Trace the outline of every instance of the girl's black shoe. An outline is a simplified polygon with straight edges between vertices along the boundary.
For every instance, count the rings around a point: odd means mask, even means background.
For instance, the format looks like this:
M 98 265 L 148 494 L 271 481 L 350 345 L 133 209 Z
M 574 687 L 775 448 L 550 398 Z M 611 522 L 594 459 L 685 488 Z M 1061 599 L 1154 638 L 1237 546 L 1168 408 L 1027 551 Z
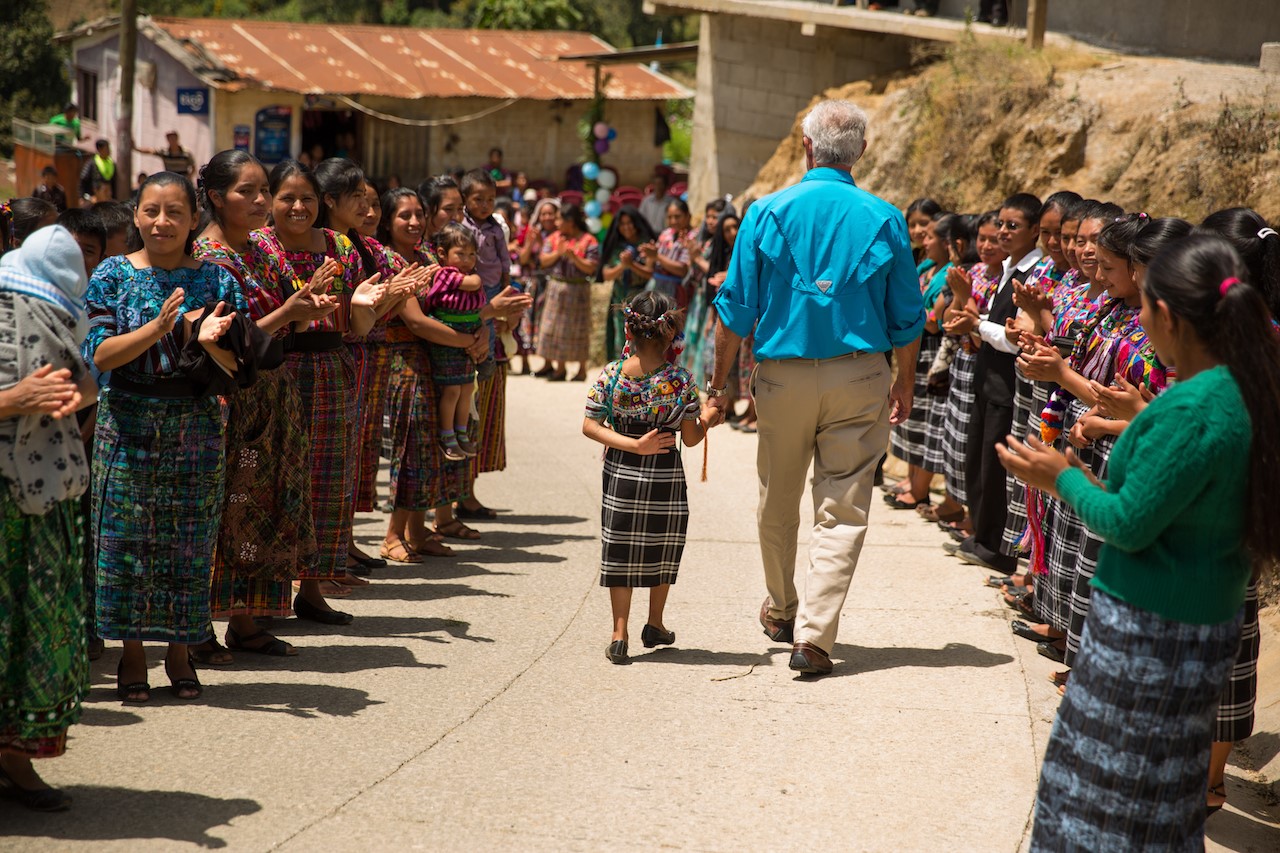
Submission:
M 617 640 L 610 643 L 606 653 L 607 658 L 614 664 L 624 664 L 628 662 L 628 645 L 626 640 Z
M 659 645 L 672 645 L 675 641 L 675 633 L 672 631 L 663 631 L 651 625 L 646 624 L 642 631 L 642 642 L 645 648 L 652 648 Z

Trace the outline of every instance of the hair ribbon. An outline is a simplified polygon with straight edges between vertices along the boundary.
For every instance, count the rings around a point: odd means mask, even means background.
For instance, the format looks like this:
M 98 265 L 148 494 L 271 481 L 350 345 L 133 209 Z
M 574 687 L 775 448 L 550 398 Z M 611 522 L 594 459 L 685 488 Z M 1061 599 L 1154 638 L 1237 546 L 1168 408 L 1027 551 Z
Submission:
M 1235 277 L 1229 277 L 1222 282 L 1219 288 L 1220 294 L 1223 298 L 1227 295 L 1228 291 L 1233 285 L 1241 283 L 1239 279 Z

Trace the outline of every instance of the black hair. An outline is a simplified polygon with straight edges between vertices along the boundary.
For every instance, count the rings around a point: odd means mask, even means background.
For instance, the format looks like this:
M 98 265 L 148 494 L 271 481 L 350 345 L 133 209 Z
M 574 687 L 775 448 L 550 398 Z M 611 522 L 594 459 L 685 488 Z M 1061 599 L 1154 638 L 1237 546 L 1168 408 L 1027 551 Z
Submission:
M 316 194 L 318 200 L 322 198 L 323 193 L 314 173 L 309 167 L 294 159 L 285 159 L 274 166 L 268 176 L 268 182 L 269 190 L 273 196 L 277 195 L 284 182 L 295 177 L 300 177 L 307 181 Z
M 104 138 L 100 138 L 95 141 L 95 150 L 110 145 L 109 140 Z
M 1272 500 L 1280 469 L 1280 371 L 1280 339 L 1275 332 L 1261 291 L 1247 282 L 1248 269 L 1229 241 L 1215 234 L 1197 233 L 1173 243 L 1152 260 L 1142 287 L 1149 302 L 1163 301 L 1172 315 L 1190 326 L 1209 353 L 1228 367 L 1238 387 L 1251 423 L 1252 442 L 1248 452 L 1250 463 L 1244 537 L 1245 545 L 1258 565 L 1271 568 L 1280 556 L 1280 525 L 1275 525 Z M 1222 288 L 1232 277 L 1239 281 Z
M 163 171 L 150 175 L 139 187 L 137 198 L 139 205 L 143 196 L 148 188 L 155 187 L 160 188 L 174 186 L 182 188 L 193 217 L 192 228 L 184 244 L 184 253 L 189 255 L 192 250 L 195 237 L 198 233 L 199 223 L 199 209 L 195 189 L 191 182 L 186 176 L 168 171 Z
M 708 258 L 708 277 L 727 270 L 735 245 L 728 242 L 724 233 L 727 221 L 734 221 L 740 225 L 741 217 L 730 207 L 719 219 L 715 230 L 712 236 Z
M 489 156 L 491 156 L 496 152 L 500 157 L 504 156 L 502 149 L 498 147 L 494 147 L 489 150 Z
M 999 210 L 995 209 L 986 212 L 977 216 L 972 228 L 976 243 L 976 238 L 979 230 L 985 225 L 991 224 L 994 225 L 999 219 Z
M 1075 205 L 1082 201 L 1082 196 L 1072 191 L 1057 191 L 1044 200 L 1037 217 L 1037 222 L 1051 211 L 1056 211 L 1065 219 L 1067 211 Z
M 427 228 L 431 228 L 431 221 L 439 210 L 446 192 L 453 190 L 457 191 L 461 194 L 458 184 L 451 176 L 443 175 L 423 181 L 418 188 L 419 195 L 423 202 L 428 217 Z
M 600 256 L 603 262 L 598 266 L 596 281 L 603 281 L 604 265 L 612 260 L 616 252 L 619 252 L 625 243 L 620 230 L 622 217 L 627 217 L 632 223 L 637 233 L 636 245 L 656 241 L 657 236 L 638 208 L 633 205 L 624 205 L 614 215 L 601 247 Z
M 57 170 L 55 166 L 50 163 L 42 168 L 41 173 L 42 176 L 49 174 L 57 175 Z
M 391 223 L 402 200 L 409 198 L 415 199 L 423 208 L 424 232 L 427 226 L 427 208 L 418 192 L 411 188 L 405 187 L 397 187 L 386 191 L 381 196 L 379 201 L 382 214 L 378 227 L 377 234 L 379 241 L 388 246 L 392 246 L 392 240 L 390 230 Z
M 1095 200 L 1086 200 L 1080 204 L 1078 220 L 1082 222 L 1094 219 L 1100 220 L 1106 223 L 1125 215 L 1124 209 L 1117 204 Z
M 497 186 L 496 182 L 487 170 L 479 169 L 473 169 L 464 174 L 460 183 L 460 191 L 464 199 L 478 188 L 485 187 L 496 190 Z
M 1213 212 L 1201 224 L 1201 228 L 1217 233 L 1229 242 L 1240 256 L 1248 269 L 1251 283 L 1262 293 L 1273 317 L 1280 317 L 1280 233 L 1270 226 L 1262 216 L 1252 209 L 1240 207 Z
M 250 164 L 263 168 L 258 160 L 246 151 L 239 149 L 231 149 L 218 152 L 199 170 L 196 185 L 196 194 L 201 212 L 199 230 L 203 231 L 212 221 L 222 225 L 221 217 L 210 198 L 210 192 L 216 193 L 225 200 L 226 193 L 236 184 L 243 169 Z
M 78 105 L 73 102 L 68 102 L 65 106 L 63 110 L 64 113 L 73 110 L 79 111 Z
M 90 209 L 102 224 L 108 240 L 122 232 L 129 235 L 128 243 L 132 246 L 140 245 L 140 239 L 135 237 L 136 228 L 133 221 L 133 208 L 130 202 L 111 200 L 96 202 Z
M 715 212 L 718 217 L 724 215 L 727 210 L 730 214 L 734 212 L 733 208 L 725 198 L 718 198 L 706 203 L 704 210 L 704 218 L 699 231 L 699 239 L 704 242 L 712 238 L 712 231 L 707 227 L 706 220 L 706 215 Z
M 86 208 L 69 208 L 58 215 L 57 223 L 65 228 L 74 235 L 97 239 L 101 245 L 100 253 L 105 254 L 107 236 L 107 232 L 101 218 L 93 210 Z
M 1031 227 L 1038 227 L 1042 203 L 1038 197 L 1029 193 L 1018 193 L 1009 197 L 1001 204 L 1000 209 L 1012 209 L 1022 213 Z
M 663 343 L 680 332 L 683 326 L 684 318 L 683 312 L 678 310 L 675 300 L 661 292 L 645 290 L 633 297 L 624 309 L 625 325 L 631 336 L 638 343 L 642 341 L 654 341 Z
M 976 246 L 976 229 L 973 224 L 976 218 L 954 213 L 946 213 L 934 221 L 935 234 L 949 250 L 958 242 L 964 242 L 964 249 L 960 254 L 960 265 L 969 266 L 979 261 Z
M 909 219 L 914 213 L 920 213 L 932 220 L 935 215 L 943 211 L 941 204 L 933 198 L 927 197 L 921 197 L 913 200 L 908 206 L 903 217 Z
M 21 243 L 40 227 L 40 222 L 52 216 L 57 217 L 57 211 L 54 205 L 45 200 L 32 197 L 14 198 L 10 203 L 10 214 L 9 233 L 16 244 Z
M 561 205 L 560 210 L 560 215 L 562 219 L 572 221 L 580 232 L 587 233 L 588 231 L 586 220 L 580 205 L 572 202 L 566 202 Z
M 1062 206 L 1062 221 L 1082 221 L 1082 216 L 1086 208 L 1090 205 L 1097 202 L 1091 199 L 1081 199 L 1077 201 L 1067 203 Z
M 1168 246 L 1190 234 L 1193 230 L 1190 223 L 1182 219 L 1171 217 L 1164 217 L 1146 221 L 1133 237 L 1128 255 L 1133 263 L 1148 266 L 1156 256 Z
M 1105 224 L 1098 238 L 1098 246 L 1132 264 L 1132 246 L 1140 230 L 1151 221 L 1145 213 L 1122 215 Z
M 460 223 L 450 222 L 445 225 L 433 239 L 439 257 L 443 259 L 451 248 L 469 246 L 473 248 L 479 248 L 475 233 L 471 229 Z
M 329 226 L 330 218 L 328 207 L 324 202 L 325 195 L 336 200 L 364 193 L 366 180 L 363 171 L 352 161 L 346 158 L 332 157 L 324 160 L 314 168 L 314 174 L 320 189 L 320 206 L 316 226 L 324 228 Z M 366 279 L 379 272 L 379 267 L 364 238 L 354 227 L 345 234 L 355 247 L 361 259 L 363 271 L 361 278 Z
M 686 215 L 690 215 L 690 210 L 686 201 L 680 198 L 672 197 L 667 201 L 666 208 L 668 210 L 674 206 L 684 214 Z

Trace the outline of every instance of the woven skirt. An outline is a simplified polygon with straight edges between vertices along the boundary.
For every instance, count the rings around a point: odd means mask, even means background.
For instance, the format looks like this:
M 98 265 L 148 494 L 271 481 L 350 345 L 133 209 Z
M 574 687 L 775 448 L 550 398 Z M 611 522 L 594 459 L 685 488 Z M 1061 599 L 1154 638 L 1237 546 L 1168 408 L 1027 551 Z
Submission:
M 1089 611 L 1093 589 L 1090 583 L 1094 576 L 1102 545 L 1100 538 L 1086 529 L 1086 536 L 1081 546 L 1072 582 L 1070 602 L 1070 616 L 1067 630 L 1065 663 L 1069 667 L 1074 666 L 1074 660 L 1079 652 L 1085 624 Z M 1105 482 L 1109 457 L 1116 440 L 1112 435 L 1095 440 L 1092 446 L 1093 452 L 1088 463 L 1090 468 L 1098 479 Z M 1073 422 L 1085 411 L 1083 404 L 1072 402 Z
M 927 469 L 926 458 L 930 416 L 935 405 L 944 405 L 941 399 L 927 395 L 927 373 L 940 347 L 942 336 L 925 333 L 921 338 L 915 376 L 912 409 L 907 419 L 892 428 L 890 440 L 891 451 L 896 458 L 910 465 Z
M 349 345 L 354 359 L 358 384 L 356 392 L 357 416 L 359 422 L 357 480 L 354 498 L 356 512 L 373 512 L 376 500 L 376 480 L 379 467 L 383 424 L 390 377 L 391 349 L 389 343 L 368 341 Z
M 1006 490 L 1008 513 L 1000 551 L 1008 556 L 1023 557 L 1023 545 L 1027 524 L 1026 487 L 1024 483 L 1006 472 Z M 1038 437 L 1039 412 L 1034 410 L 1034 392 L 1035 384 L 1016 371 L 1012 426 L 1011 433 L 1020 440 L 1025 440 L 1028 433 L 1030 421 L 1034 418 Z
M 294 352 L 287 355 L 286 366 L 296 380 L 301 400 L 301 423 L 306 425 L 310 443 L 311 498 L 318 557 L 314 567 L 301 573 L 302 579 L 331 579 L 345 575 L 354 514 L 354 495 L 358 464 L 357 444 L 360 425 L 355 396 L 356 377 L 354 363 L 348 348 L 328 352 Z
M 495 374 L 476 385 L 475 394 L 478 415 L 476 435 L 474 439 L 478 446 L 478 455 L 471 460 L 471 479 L 480 474 L 504 470 L 506 466 L 506 447 L 505 440 L 507 363 L 499 362 Z
M 1241 617 L 1216 625 L 1193 625 L 1169 621 L 1096 591 L 1084 634 L 1082 648 L 1055 721 L 1041 771 L 1031 846 L 1032 851 L 1199 851 L 1204 849 L 1205 791 L 1215 713 L 1238 649 Z
M 967 449 L 967 433 L 975 402 L 975 392 L 974 388 L 976 355 L 961 349 L 956 355 L 950 368 L 951 382 L 945 406 L 945 438 L 944 445 L 946 489 L 949 496 L 960 504 L 968 504 L 968 498 L 965 483 L 965 465 Z
M 84 533 L 78 498 L 60 502 L 42 516 L 23 514 L 11 497 L 8 483 L 0 479 L 0 708 L 0 750 L 39 759 L 63 754 L 68 727 L 80 718 L 81 703 L 90 686 L 86 641 L 82 572 Z
M 198 644 L 210 638 L 210 590 L 212 563 L 225 494 L 223 406 L 217 397 L 194 399 L 159 399 L 139 397 L 107 388 L 99 402 L 93 464 L 93 530 L 97 553 L 96 574 L 97 634 L 106 639 Z
M 1257 693 L 1257 666 L 1260 650 L 1259 607 L 1257 583 L 1249 583 L 1245 604 L 1240 644 L 1228 682 L 1219 703 L 1213 740 L 1217 742 L 1235 743 L 1250 737 L 1254 728 Z
M 571 283 L 557 278 L 550 278 L 547 282 L 546 300 L 540 321 L 537 343 L 537 353 L 550 361 L 585 362 L 589 356 L 591 326 L 590 283 L 585 281 Z
M 431 380 L 432 370 L 428 347 L 425 342 L 395 343 L 388 409 L 390 432 L 390 471 L 392 504 L 398 510 L 423 511 L 464 499 L 470 495 L 467 463 L 446 461 L 440 448 L 436 390 Z
M 601 527 L 602 535 L 601 585 L 608 587 L 651 587 L 675 582 L 685 545 L 688 520 L 687 486 L 680 452 L 642 456 L 610 448 L 604 456 Z M 622 434 L 638 438 L 653 428 L 650 424 L 621 420 L 614 428 Z
M 230 397 L 227 433 L 227 486 L 213 568 L 211 608 L 214 619 L 224 619 L 234 615 L 287 616 L 291 614 L 291 580 L 314 568 L 318 556 L 312 508 L 309 438 L 302 420 L 302 400 L 292 374 L 284 368 L 259 373 L 258 382 Z

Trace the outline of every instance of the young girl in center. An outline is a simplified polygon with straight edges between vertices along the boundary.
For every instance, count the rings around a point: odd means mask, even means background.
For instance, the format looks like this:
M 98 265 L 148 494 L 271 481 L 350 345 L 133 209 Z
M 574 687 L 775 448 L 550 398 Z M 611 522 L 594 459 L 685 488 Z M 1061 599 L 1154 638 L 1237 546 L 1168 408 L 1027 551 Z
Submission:
M 606 653 L 609 660 L 617 665 L 628 662 L 628 621 L 633 587 L 650 588 L 649 616 L 641 636 L 645 648 L 675 643 L 675 635 L 663 624 L 663 613 L 671 585 L 675 582 L 685 543 L 688 520 L 687 488 L 676 433 L 687 447 L 696 445 L 704 439 L 710 418 L 700 407 L 697 388 L 689 372 L 669 362 L 667 355 L 684 319 L 670 296 L 648 290 L 635 296 L 622 310 L 628 344 L 622 358 L 606 366 L 589 394 L 582 433 L 607 447 L 603 472 L 601 585 L 610 589 L 614 631 Z
M 436 274 L 425 301 L 430 315 L 456 331 L 474 334 L 481 329 L 480 311 L 486 302 L 479 275 L 474 273 L 477 259 L 477 241 L 473 232 L 459 223 L 450 223 L 443 228 L 437 238 L 437 250 L 445 264 Z M 469 436 L 468 427 L 476 376 L 476 365 L 466 351 L 456 347 L 431 344 L 431 357 L 435 382 L 439 388 L 440 445 L 447 460 L 457 461 L 476 456 L 478 449 Z

